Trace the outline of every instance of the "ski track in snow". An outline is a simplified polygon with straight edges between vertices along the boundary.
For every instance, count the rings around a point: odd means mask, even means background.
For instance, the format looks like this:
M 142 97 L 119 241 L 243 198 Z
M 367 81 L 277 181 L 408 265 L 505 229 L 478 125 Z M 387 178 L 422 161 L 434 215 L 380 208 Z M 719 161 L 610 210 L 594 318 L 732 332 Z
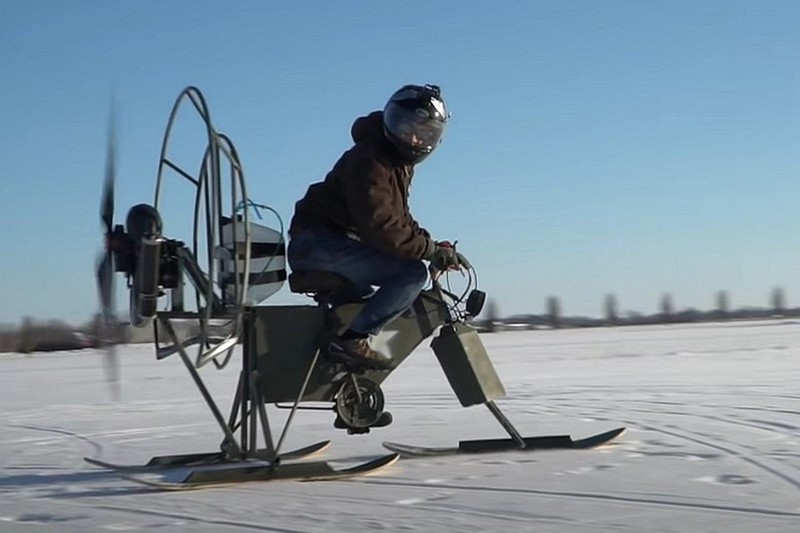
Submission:
M 0 357 L 0 390 L 5 390 L 0 418 L 0 532 L 23 531 L 268 531 L 291 533 L 334 531 L 505 531 L 512 527 L 524 531 L 660 531 L 794 532 L 800 516 L 800 408 L 795 382 L 800 366 L 800 326 L 790 321 L 776 321 L 683 326 L 501 333 L 482 336 L 509 394 L 497 403 L 524 436 L 567 433 L 577 438 L 625 424 L 629 429 L 615 443 L 597 450 L 521 452 L 405 459 L 378 474 L 346 481 L 250 483 L 185 493 L 162 493 L 138 486 L 82 461 L 84 456 L 124 463 L 145 462 L 153 455 L 216 450 L 222 435 L 176 357 L 156 363 L 150 347 L 132 346 L 121 349 L 123 400 L 115 403 L 103 378 L 101 354 L 93 351 Z M 499 438 L 503 432 L 486 408 L 460 408 L 429 348 L 423 347 L 384 384 L 388 408 L 395 416 L 395 424 L 366 436 L 349 437 L 332 429 L 330 413 L 299 413 L 285 450 L 330 437 L 334 444 L 321 456 L 339 464 L 353 463 L 385 453 L 380 444 L 384 440 L 435 446 L 453 446 L 458 439 Z M 237 374 L 234 369 L 202 373 L 226 414 Z M 285 414 L 269 410 L 277 428 Z

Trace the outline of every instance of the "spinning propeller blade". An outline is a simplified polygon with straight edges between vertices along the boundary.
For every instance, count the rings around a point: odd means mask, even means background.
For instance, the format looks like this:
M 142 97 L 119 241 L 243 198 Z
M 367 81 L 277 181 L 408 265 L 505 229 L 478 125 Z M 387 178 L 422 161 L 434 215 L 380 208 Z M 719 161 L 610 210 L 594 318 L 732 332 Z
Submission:
M 114 113 L 112 108 L 109 125 L 105 166 L 105 173 L 101 200 L 100 217 L 105 226 L 106 231 L 109 235 L 113 230 L 114 200 L 114 185 L 116 170 L 116 143 L 115 122 Z
M 119 374 L 116 347 L 118 341 L 117 320 L 116 316 L 114 275 L 115 271 L 113 245 L 114 186 L 116 171 L 116 130 L 114 112 L 112 107 L 109 124 L 105 169 L 100 209 L 100 217 L 105 230 L 105 249 L 98 260 L 98 264 L 96 273 L 101 314 L 101 330 L 99 334 L 99 340 L 106 350 L 105 365 L 106 378 L 109 383 L 116 398 L 119 394 Z
M 110 250 L 107 250 L 99 256 L 96 275 L 100 302 L 101 316 L 106 323 L 113 319 L 115 314 L 114 281 L 114 266 L 113 255 Z

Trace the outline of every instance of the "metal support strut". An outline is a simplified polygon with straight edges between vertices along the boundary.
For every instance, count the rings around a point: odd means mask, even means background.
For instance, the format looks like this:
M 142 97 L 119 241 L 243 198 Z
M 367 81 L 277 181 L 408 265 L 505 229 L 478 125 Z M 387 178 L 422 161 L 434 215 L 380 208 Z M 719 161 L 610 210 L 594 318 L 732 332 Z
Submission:
M 526 448 L 526 443 L 522 436 L 518 432 L 493 401 L 489 401 L 485 404 L 498 421 L 511 437 L 521 450 Z
M 173 343 L 177 346 L 179 355 L 184 364 L 202 395 L 206 403 L 226 437 L 226 441 L 232 448 L 232 455 L 239 458 L 242 454 L 242 450 L 235 437 L 231 429 L 226 422 L 199 374 L 189 357 L 186 353 L 172 325 L 168 319 L 163 319 L 162 323 Z

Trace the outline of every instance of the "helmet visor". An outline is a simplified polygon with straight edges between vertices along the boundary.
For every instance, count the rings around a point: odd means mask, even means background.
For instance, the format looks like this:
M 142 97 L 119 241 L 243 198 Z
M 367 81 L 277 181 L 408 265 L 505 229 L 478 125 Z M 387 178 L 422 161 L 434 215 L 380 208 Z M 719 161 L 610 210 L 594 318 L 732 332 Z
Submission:
M 387 129 L 400 141 L 416 152 L 429 153 L 440 143 L 444 132 L 445 122 L 439 118 L 431 117 L 427 110 L 421 109 L 411 110 L 399 105 L 388 105 L 384 112 L 384 122 Z

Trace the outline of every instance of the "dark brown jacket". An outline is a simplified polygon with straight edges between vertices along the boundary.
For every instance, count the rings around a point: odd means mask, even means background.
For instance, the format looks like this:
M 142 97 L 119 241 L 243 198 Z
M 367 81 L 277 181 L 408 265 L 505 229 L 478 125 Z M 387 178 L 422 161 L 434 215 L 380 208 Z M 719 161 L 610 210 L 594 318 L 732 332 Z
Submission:
M 430 257 L 436 245 L 428 232 L 419 226 L 410 213 L 408 203 L 409 190 L 414 171 L 413 166 L 402 160 L 384 136 L 381 110 L 359 118 L 352 125 L 351 134 L 356 145 L 343 154 L 322 182 L 312 184 L 303 198 L 297 202 L 289 231 L 290 237 L 305 228 L 325 228 L 355 235 L 362 241 L 383 251 L 403 257 L 419 259 Z

